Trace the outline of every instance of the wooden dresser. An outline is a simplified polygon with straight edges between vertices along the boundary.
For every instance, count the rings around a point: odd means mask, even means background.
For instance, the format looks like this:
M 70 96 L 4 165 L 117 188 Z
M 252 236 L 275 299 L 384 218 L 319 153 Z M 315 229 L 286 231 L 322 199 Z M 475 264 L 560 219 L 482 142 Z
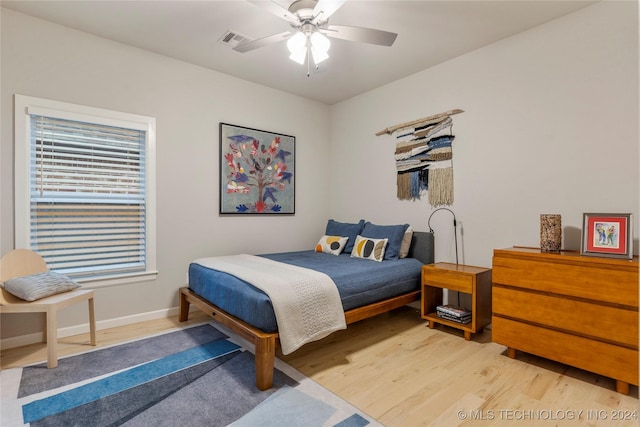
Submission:
M 617 392 L 628 394 L 630 384 L 638 385 L 638 291 L 639 269 L 638 256 L 630 260 L 600 257 L 581 256 L 578 252 L 542 253 L 539 249 L 518 247 L 496 250 L 493 257 L 492 328 L 492 340 L 507 347 L 508 356 L 514 358 L 519 350 L 557 361 L 615 379 Z

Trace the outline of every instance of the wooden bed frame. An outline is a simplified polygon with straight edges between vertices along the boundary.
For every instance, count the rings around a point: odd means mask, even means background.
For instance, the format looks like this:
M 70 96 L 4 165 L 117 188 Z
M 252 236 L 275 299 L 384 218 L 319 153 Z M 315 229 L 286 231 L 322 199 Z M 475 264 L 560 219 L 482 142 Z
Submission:
M 184 323 L 188 318 L 191 303 L 215 320 L 255 345 L 255 355 L 256 385 L 258 389 L 263 390 L 269 389 L 272 385 L 275 360 L 275 354 L 278 336 L 278 332 L 268 333 L 264 332 L 233 316 L 192 292 L 188 287 L 181 287 L 180 292 L 180 311 L 179 320 Z M 420 299 L 420 290 L 344 312 L 346 323 L 350 324 L 400 307 Z
M 241 337 L 254 344 L 255 348 L 255 359 L 256 385 L 259 390 L 265 390 L 272 387 L 276 348 L 278 336 L 277 332 L 267 333 L 228 313 L 196 294 L 187 287 L 180 287 L 180 308 L 179 321 L 183 322 L 188 320 L 190 305 L 193 305 Z M 422 291 L 416 290 L 411 292 L 347 311 L 345 313 L 346 325 L 393 310 L 420 299 Z M 433 233 L 415 232 L 411 245 L 410 255 L 427 264 L 434 262 L 433 249 Z

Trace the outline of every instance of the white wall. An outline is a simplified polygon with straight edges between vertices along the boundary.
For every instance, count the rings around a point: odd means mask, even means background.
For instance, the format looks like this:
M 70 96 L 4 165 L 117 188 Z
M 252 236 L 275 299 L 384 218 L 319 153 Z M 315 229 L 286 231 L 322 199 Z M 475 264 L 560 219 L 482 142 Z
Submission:
M 562 215 L 564 248 L 579 249 L 583 212 L 633 213 L 637 225 L 639 199 L 638 148 L 638 2 L 602 2 L 579 11 L 336 105 L 331 110 L 333 167 L 331 199 L 332 215 L 348 218 L 364 218 L 381 223 L 408 222 L 418 229 L 427 230 L 427 219 L 432 210 L 426 198 L 414 202 L 398 200 L 395 196 L 394 137 L 373 135 L 384 128 L 455 108 L 466 110 L 463 114 L 453 116 L 454 209 L 462 232 L 460 262 L 490 267 L 493 249 L 516 245 L 539 246 L 539 214 L 558 213 Z M 454 261 L 452 215 L 442 210 L 431 219 L 436 233 L 436 261 Z M 638 253 L 638 227 L 634 227 L 635 253 Z
M 1 90 L 2 122 L 0 154 L 1 161 L 0 248 L 3 254 L 13 248 L 13 94 L 20 94 L 155 117 L 157 122 L 157 262 L 159 273 L 156 281 L 96 290 L 96 311 L 98 321 L 166 309 L 177 305 L 177 288 L 185 284 L 188 262 L 198 257 L 242 252 L 259 253 L 309 248 L 314 245 L 323 231 L 327 218 L 328 182 L 318 179 L 328 162 L 329 114 L 328 106 L 145 51 L 116 43 L 2 8 L 1 35 Z M 237 124 L 296 136 L 296 216 L 260 217 L 222 217 L 218 216 L 219 122 Z M 38 319 L 27 315 L 9 315 L 2 318 L 2 338 L 41 328 Z M 60 327 L 87 322 L 86 307 L 74 307 L 64 311 Z

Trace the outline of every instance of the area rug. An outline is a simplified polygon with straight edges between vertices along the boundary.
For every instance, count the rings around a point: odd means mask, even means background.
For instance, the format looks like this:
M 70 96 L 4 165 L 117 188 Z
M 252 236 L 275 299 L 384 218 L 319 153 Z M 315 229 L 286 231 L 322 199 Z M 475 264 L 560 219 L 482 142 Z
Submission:
M 375 420 L 277 358 L 273 389 L 259 391 L 255 386 L 255 367 L 250 345 L 230 332 L 207 323 L 61 359 L 56 369 L 46 369 L 46 363 L 0 371 L 0 425 L 7 427 L 26 425 L 37 426 L 188 426 L 337 426 L 342 427 L 381 426 Z

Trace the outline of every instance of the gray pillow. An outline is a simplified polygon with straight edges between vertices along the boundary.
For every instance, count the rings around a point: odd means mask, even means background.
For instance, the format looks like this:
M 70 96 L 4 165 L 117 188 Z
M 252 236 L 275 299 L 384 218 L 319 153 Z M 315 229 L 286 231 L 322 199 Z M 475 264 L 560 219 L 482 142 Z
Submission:
M 410 224 L 396 225 L 377 225 L 370 222 L 366 222 L 362 231 L 360 234 L 364 237 L 374 238 L 377 239 L 388 238 L 388 243 L 384 255 L 384 260 L 397 260 L 399 257 L 402 242 L 405 232 Z
M 4 282 L 3 286 L 8 292 L 21 299 L 28 301 L 34 301 L 43 298 L 75 289 L 81 286 L 68 277 L 62 274 L 49 271 L 32 275 L 13 278 Z

